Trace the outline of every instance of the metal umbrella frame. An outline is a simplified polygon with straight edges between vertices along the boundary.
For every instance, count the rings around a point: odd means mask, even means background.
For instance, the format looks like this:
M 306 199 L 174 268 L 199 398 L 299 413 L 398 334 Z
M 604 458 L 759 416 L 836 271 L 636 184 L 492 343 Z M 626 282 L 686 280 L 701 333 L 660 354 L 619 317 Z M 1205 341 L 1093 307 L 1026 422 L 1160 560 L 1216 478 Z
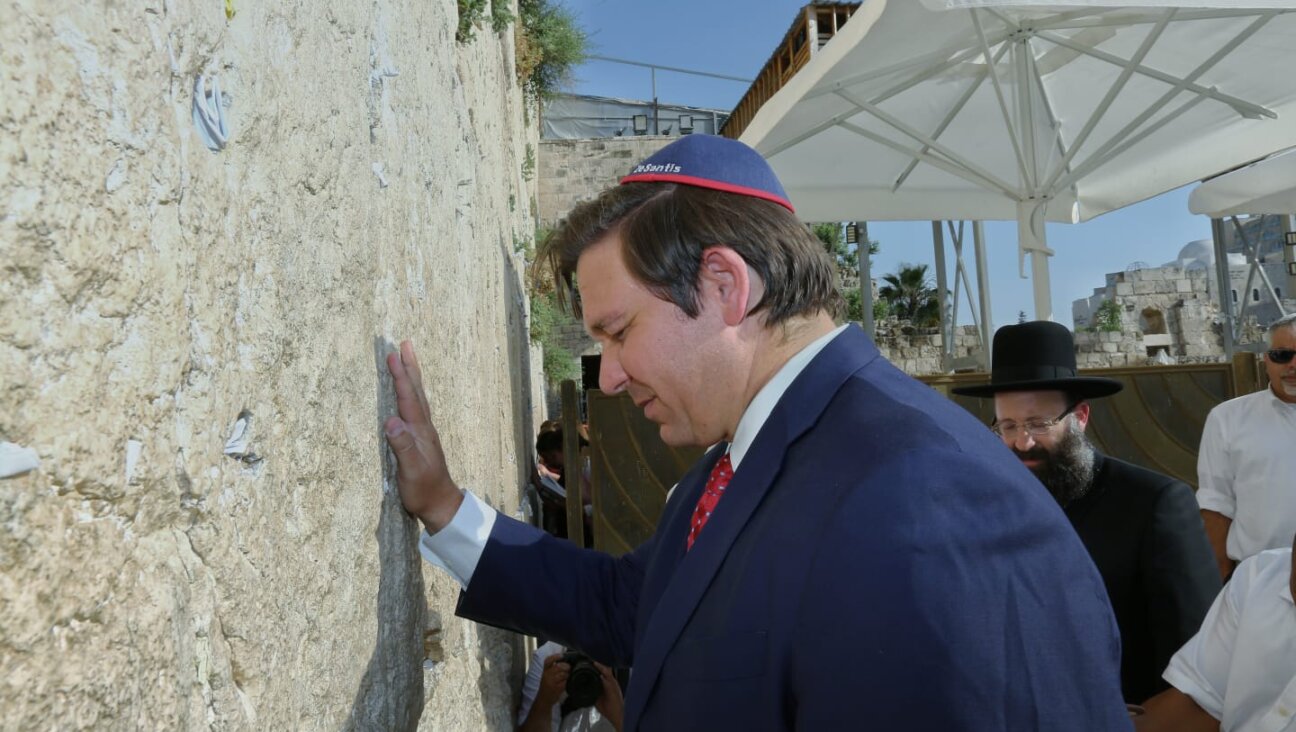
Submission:
M 1238 219 L 1238 215 L 1282 216 L 1286 238 L 1283 249 L 1290 282 L 1292 273 L 1296 273 L 1296 233 L 1296 221 L 1293 216 L 1296 211 L 1296 150 L 1290 150 L 1205 181 L 1190 193 L 1189 209 L 1192 213 L 1207 215 L 1212 219 L 1212 235 L 1226 355 L 1231 358 L 1235 350 L 1262 350 L 1265 343 L 1243 344 L 1240 329 L 1246 317 L 1251 300 L 1243 296 L 1239 310 L 1235 317 L 1228 293 L 1230 289 L 1230 274 L 1225 243 L 1225 229 L 1232 225 L 1248 263 L 1247 282 L 1243 292 L 1250 292 L 1255 279 L 1259 278 L 1267 294 L 1277 306 L 1280 316 L 1288 314 L 1282 299 L 1263 268 L 1260 242 L 1252 242 Z
M 759 111 L 741 137 L 767 157 L 805 220 L 1016 220 L 1021 270 L 1030 254 L 1036 318 L 1052 319 L 1045 222 L 1081 222 L 1296 144 L 1296 76 L 1263 71 L 1296 68 L 1296 0 L 1077 2 L 974 0 L 868 0 L 836 36 Z

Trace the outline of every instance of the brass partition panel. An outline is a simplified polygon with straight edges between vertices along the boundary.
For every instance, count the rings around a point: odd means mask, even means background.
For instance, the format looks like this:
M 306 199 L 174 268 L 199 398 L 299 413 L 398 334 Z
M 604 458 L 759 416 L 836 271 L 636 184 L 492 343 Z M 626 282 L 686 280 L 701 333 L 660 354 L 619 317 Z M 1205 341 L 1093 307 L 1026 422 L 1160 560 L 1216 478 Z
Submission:
M 1118 379 L 1126 386 L 1118 395 L 1091 401 L 1090 438 L 1102 452 L 1170 475 L 1196 487 L 1196 457 L 1206 415 L 1220 401 L 1264 387 L 1263 368 L 1250 353 L 1238 355 L 1233 363 L 1082 370 L 1081 374 Z M 627 395 L 606 395 L 597 389 L 586 392 L 589 426 L 594 548 L 615 555 L 628 552 L 651 536 L 664 506 L 666 493 L 705 451 L 700 448 L 672 448 L 661 442 L 657 425 L 646 419 Z M 950 395 L 949 387 L 988 383 L 987 373 L 924 376 L 919 379 L 956 401 L 988 425 L 993 417 L 993 401 Z
M 657 425 L 646 418 L 627 395 L 607 395 L 597 390 L 587 391 L 587 411 L 589 422 L 594 548 L 615 555 L 628 552 L 651 536 L 663 509 L 667 492 L 704 452 L 702 448 L 672 448 L 661 441 Z
M 1203 427 L 1209 411 L 1220 402 L 1258 389 L 1254 354 L 1239 354 L 1234 363 L 1114 368 L 1081 370 L 1081 375 L 1105 377 L 1121 381 L 1125 388 L 1116 395 L 1091 401 L 1091 415 L 1087 433 L 1098 449 L 1107 454 L 1177 478 L 1197 487 L 1196 460 Z M 989 383 L 988 374 L 978 373 L 919 377 L 922 381 L 934 387 L 989 425 L 993 418 L 993 401 L 949 394 L 950 387 Z

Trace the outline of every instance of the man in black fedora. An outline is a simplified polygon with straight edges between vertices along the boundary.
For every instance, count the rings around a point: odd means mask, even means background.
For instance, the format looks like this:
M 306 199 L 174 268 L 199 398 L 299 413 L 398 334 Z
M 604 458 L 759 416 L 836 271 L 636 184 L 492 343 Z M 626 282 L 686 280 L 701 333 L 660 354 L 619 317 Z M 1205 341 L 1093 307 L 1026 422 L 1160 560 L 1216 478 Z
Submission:
M 1198 629 L 1221 585 L 1191 487 L 1179 480 L 1099 453 L 1084 434 L 1091 413 L 1088 400 L 1116 394 L 1123 385 L 1114 379 L 1077 376 L 1073 339 L 1069 330 L 1058 323 L 1040 321 L 1002 327 L 995 333 L 990 384 L 952 389 L 957 394 L 994 399 L 995 419 L 992 428 L 1058 501 L 1098 567 L 1114 610 L 1122 641 L 1122 690 L 1127 702 L 1139 703 L 1167 687 L 1161 676 L 1170 658 Z

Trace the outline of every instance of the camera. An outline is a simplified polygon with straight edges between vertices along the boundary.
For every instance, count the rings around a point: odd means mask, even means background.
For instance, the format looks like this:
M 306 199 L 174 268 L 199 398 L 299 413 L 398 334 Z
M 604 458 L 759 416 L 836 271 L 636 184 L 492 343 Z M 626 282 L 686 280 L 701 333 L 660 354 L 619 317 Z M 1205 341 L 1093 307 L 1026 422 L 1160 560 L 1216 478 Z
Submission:
M 603 692 L 602 675 L 588 656 L 578 652 L 568 651 L 562 655 L 560 662 L 568 664 L 571 669 L 566 684 L 567 703 L 573 709 L 593 706 Z

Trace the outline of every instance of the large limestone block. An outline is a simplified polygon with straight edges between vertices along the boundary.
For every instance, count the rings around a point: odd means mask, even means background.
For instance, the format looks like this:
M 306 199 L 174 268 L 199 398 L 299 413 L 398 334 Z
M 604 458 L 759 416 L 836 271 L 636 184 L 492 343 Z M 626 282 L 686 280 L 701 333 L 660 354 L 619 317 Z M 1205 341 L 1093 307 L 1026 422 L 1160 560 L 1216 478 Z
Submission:
M 421 563 L 414 546 L 417 526 L 398 508 L 379 424 L 392 407 L 380 360 L 401 336 L 417 339 L 432 407 L 457 476 L 507 513 L 515 511 L 532 429 L 525 305 L 513 242 L 533 230 L 522 164 L 529 137 L 513 72 L 511 35 L 486 32 L 470 47 L 454 43 L 455 6 L 411 1 L 241 3 L 231 20 L 220 2 L 79 3 L 68 0 L 16 0 L 0 31 L 0 439 L 36 450 L 41 467 L 0 481 L 0 729 L 509 729 L 518 666 L 516 638 L 453 619 L 457 585 Z M 197 75 L 215 76 L 227 96 L 228 146 L 213 153 L 196 136 L 191 105 Z M 247 445 L 225 454 L 232 427 L 244 410 L 252 414 Z M 424 669 L 425 646 L 445 659 Z

